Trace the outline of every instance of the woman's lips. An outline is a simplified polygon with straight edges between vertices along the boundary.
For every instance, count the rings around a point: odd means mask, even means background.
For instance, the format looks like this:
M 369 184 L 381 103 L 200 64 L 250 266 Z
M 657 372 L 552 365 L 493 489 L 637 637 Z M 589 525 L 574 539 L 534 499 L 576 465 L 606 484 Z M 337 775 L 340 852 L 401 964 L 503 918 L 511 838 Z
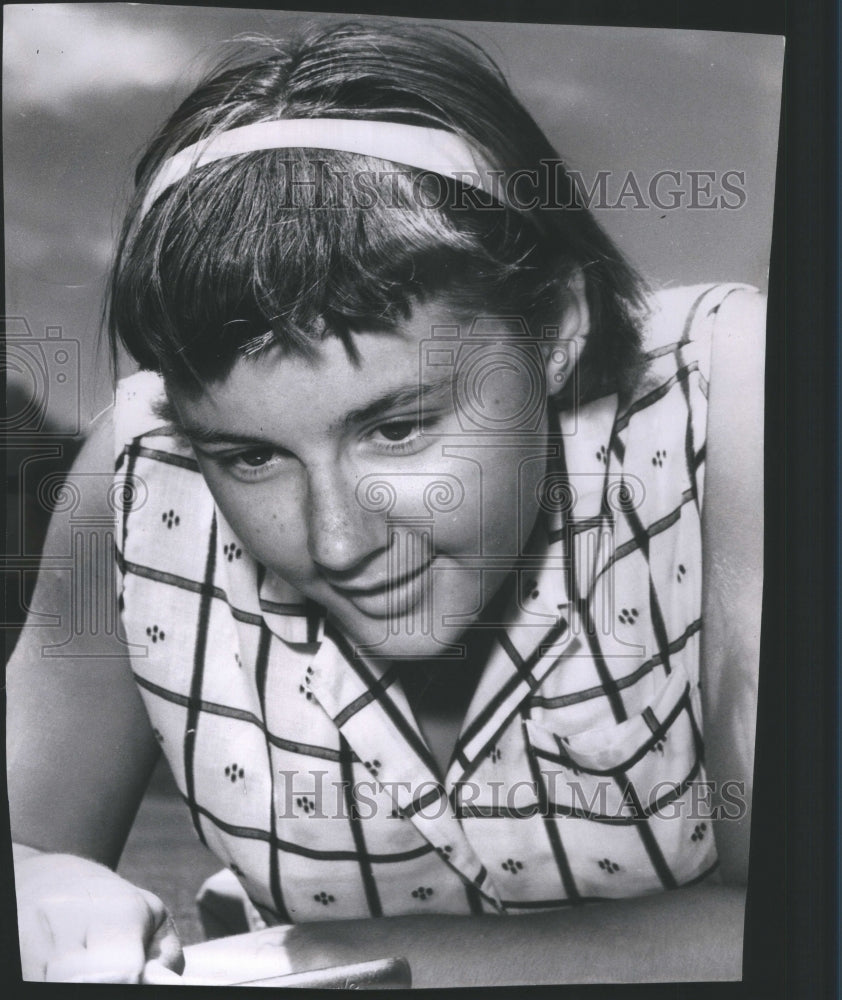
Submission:
M 358 610 L 371 617 L 380 617 L 403 616 L 413 609 L 421 600 L 425 591 L 431 582 L 431 561 L 398 577 L 367 585 L 350 587 L 331 584 L 332 589 L 354 605 Z

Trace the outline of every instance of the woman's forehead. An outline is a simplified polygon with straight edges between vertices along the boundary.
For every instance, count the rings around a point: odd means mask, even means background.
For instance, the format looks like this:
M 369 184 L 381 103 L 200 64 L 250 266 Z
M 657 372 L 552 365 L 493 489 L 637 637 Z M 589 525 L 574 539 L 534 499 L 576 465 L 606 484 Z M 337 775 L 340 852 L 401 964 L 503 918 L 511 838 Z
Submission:
M 297 422 L 307 414 L 313 422 L 341 429 L 373 420 L 397 410 L 422 412 L 424 406 L 437 406 L 449 399 L 457 407 L 467 399 L 474 408 L 485 397 L 500 396 L 524 383 L 540 386 L 541 357 L 536 344 L 509 317 L 468 323 L 442 304 L 430 303 L 416 308 L 409 317 L 389 330 L 355 332 L 351 346 L 331 335 L 315 344 L 311 356 L 285 354 L 275 346 L 258 355 L 238 358 L 226 377 L 207 385 L 199 396 L 168 387 L 180 426 L 197 441 L 231 435 L 245 437 L 257 423 Z M 456 393 L 456 382 L 467 389 Z
M 273 346 L 255 356 L 238 358 L 225 377 L 205 385 L 199 394 L 185 392 L 176 386 L 168 386 L 169 398 L 183 419 L 186 414 L 205 419 L 223 414 L 232 417 L 259 412 L 328 414 L 346 422 L 363 417 L 368 411 L 409 404 L 421 395 L 450 383 L 451 373 L 425 367 L 426 343 L 430 329 L 429 318 L 415 315 L 391 330 L 354 333 L 350 350 L 343 339 L 329 335 L 314 345 L 311 355 L 288 354 Z

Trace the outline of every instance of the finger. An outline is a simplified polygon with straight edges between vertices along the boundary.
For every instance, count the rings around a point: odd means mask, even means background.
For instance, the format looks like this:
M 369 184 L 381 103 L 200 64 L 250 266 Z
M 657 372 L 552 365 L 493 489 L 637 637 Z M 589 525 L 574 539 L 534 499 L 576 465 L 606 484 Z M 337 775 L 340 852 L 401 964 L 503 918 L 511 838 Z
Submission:
M 150 942 L 147 946 L 147 959 L 156 961 L 157 963 L 179 975 L 184 971 L 185 959 L 177 929 L 173 920 L 169 913 L 165 913 L 165 919 L 157 928 Z
M 68 982 L 139 983 L 150 949 L 159 955 L 163 944 L 167 963 L 178 965 L 181 949 L 175 930 L 162 903 L 151 894 L 139 891 L 136 895 L 115 901 L 107 914 L 98 914 L 94 921 L 86 914 L 84 940 L 75 942 L 71 947 L 53 948 L 44 976 L 47 981 Z M 81 924 L 77 913 L 77 927 Z
M 80 974 L 93 977 L 82 981 L 123 982 L 138 983 L 158 924 L 164 922 L 167 915 L 163 906 L 157 898 L 143 892 L 137 892 L 134 896 L 119 900 L 107 915 L 102 914 L 88 927 L 85 942 L 86 959 L 73 959 L 79 966 Z
M 54 949 L 54 937 L 47 917 L 38 907 L 26 907 L 18 911 L 18 931 L 20 948 L 22 980 L 27 981 L 44 981 L 47 962 Z
M 121 908 L 89 924 L 84 942 L 81 946 L 60 951 L 48 962 L 45 977 L 48 981 L 65 982 L 69 981 L 84 982 L 138 983 L 146 956 L 144 941 L 145 934 L 143 910 L 135 906 Z
M 144 899 L 121 911 L 121 920 L 116 914 L 110 915 L 108 924 L 100 923 L 90 928 L 84 948 L 78 948 L 65 952 L 48 964 L 46 977 L 49 981 L 78 982 L 137 983 L 141 981 L 147 959 L 152 952 L 168 976 L 162 982 L 172 982 L 175 974 L 167 971 L 166 966 L 183 966 L 183 954 L 174 926 L 161 903 L 154 908 L 159 911 L 156 915 Z
M 127 983 L 134 984 L 139 981 L 143 965 L 142 948 L 139 960 L 135 955 L 127 954 L 125 948 L 114 951 L 100 949 L 79 948 L 63 953 L 48 961 L 44 979 L 50 982 L 106 983 Z
M 159 959 L 150 959 L 144 966 L 140 979 L 140 984 L 158 985 L 162 984 L 166 985 L 175 984 L 183 985 L 185 981 L 182 979 L 181 975 L 173 971 L 162 963 Z
M 61 899 L 49 900 L 49 905 L 27 905 L 18 911 L 18 929 L 21 952 L 22 978 L 26 981 L 43 981 L 49 978 L 48 966 L 60 956 L 74 954 L 83 950 L 85 945 L 86 920 L 80 917 L 78 908 L 73 899 Z

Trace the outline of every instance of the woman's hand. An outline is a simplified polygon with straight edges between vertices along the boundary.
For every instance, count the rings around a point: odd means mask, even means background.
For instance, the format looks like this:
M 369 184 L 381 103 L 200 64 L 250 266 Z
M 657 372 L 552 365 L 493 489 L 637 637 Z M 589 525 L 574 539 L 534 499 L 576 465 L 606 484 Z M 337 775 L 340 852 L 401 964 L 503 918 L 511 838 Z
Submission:
M 72 855 L 42 853 L 16 846 L 15 873 L 23 980 L 31 981 L 140 983 L 148 961 L 161 970 L 171 970 L 172 980 L 183 971 L 184 960 L 178 935 L 171 917 L 158 897 L 127 882 L 109 869 L 93 861 Z

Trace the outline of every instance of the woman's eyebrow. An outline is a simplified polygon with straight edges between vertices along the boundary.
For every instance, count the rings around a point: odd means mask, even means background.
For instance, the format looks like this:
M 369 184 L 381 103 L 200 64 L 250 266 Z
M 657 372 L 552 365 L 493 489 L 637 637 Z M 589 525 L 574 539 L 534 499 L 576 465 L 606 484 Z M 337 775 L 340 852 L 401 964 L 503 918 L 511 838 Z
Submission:
M 424 400 L 451 387 L 453 375 L 451 370 L 445 375 L 427 383 L 416 382 L 387 391 L 363 405 L 348 412 L 341 418 L 340 423 L 345 428 L 372 420 L 394 409 L 410 406 L 420 407 Z M 266 436 L 226 430 L 205 426 L 181 419 L 175 407 L 169 399 L 162 399 L 155 407 L 156 415 L 170 425 L 174 432 L 191 443 L 218 445 L 245 445 L 264 446 L 272 443 Z
M 452 387 L 453 371 L 448 371 L 445 375 L 426 383 L 416 382 L 387 391 L 364 405 L 346 413 L 342 420 L 343 425 L 348 426 L 367 422 L 393 409 L 422 404 L 426 399 Z
M 265 437 L 232 432 L 183 421 L 180 417 L 176 408 L 170 399 L 164 396 L 152 406 L 156 416 L 170 426 L 171 430 L 177 435 L 189 443 L 220 444 L 243 444 L 264 445 L 269 443 Z
M 187 423 L 183 424 L 179 422 L 175 427 L 176 431 L 192 443 L 204 444 L 268 446 L 276 447 L 270 438 L 264 435 L 253 435 L 229 431 Z

